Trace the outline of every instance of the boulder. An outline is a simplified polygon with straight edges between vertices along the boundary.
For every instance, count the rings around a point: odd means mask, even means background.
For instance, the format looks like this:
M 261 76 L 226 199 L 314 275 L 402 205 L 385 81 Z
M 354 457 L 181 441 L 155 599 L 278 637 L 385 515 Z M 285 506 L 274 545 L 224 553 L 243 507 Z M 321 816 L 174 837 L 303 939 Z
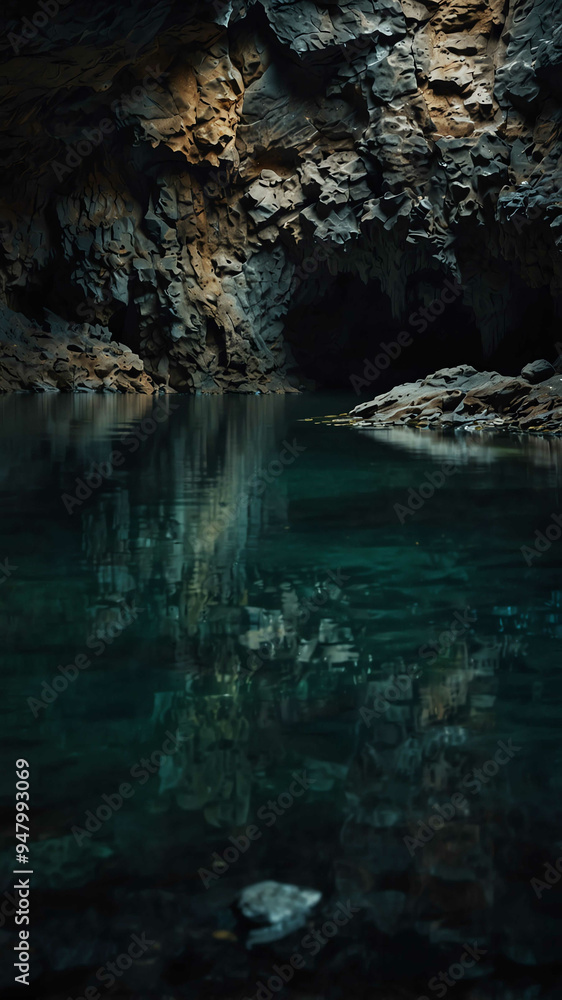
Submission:
M 532 384 L 537 384 L 556 376 L 556 371 L 552 364 L 542 359 L 526 365 L 521 371 L 521 376 Z
M 250 931 L 245 945 L 250 949 L 255 945 L 280 940 L 304 926 L 311 910 L 321 900 L 322 894 L 319 890 L 303 889 L 291 884 L 284 884 L 271 880 L 267 880 L 248 887 L 242 891 L 239 901 L 240 910 L 246 918 L 262 926 Z

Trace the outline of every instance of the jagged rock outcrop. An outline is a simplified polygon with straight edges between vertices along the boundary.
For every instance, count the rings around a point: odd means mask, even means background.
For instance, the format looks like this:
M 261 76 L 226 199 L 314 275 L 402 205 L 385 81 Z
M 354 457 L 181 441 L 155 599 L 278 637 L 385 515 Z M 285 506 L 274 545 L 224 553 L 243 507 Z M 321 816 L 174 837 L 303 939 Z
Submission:
M 2 357 L 0 368 L 0 392 L 24 390 L 45 391 L 99 391 L 153 393 L 159 389 L 144 369 L 144 363 L 129 347 L 111 340 L 109 331 L 99 326 L 65 324 L 52 315 L 47 317 L 48 330 L 43 330 L 32 324 L 22 315 L 0 308 L 0 350 Z
M 529 344 L 531 319 L 540 311 L 540 352 L 551 357 L 561 313 L 562 271 L 560 264 L 561 194 L 562 12 L 556 0 L 349 0 L 339 3 L 221 0 L 185 5 L 172 0 L 89 7 L 52 2 L 46 11 L 28 1 L 4 7 L 2 40 L 4 71 L 0 87 L 5 126 L 2 133 L 1 288 L 5 306 L 43 328 L 46 308 L 60 318 L 52 337 L 59 345 L 75 342 L 75 325 L 86 321 L 140 356 L 150 381 L 181 391 L 282 391 L 302 385 L 304 376 L 333 378 L 345 357 L 376 350 L 393 324 L 403 325 L 412 311 L 433 302 L 446 277 L 460 281 L 463 293 L 448 321 L 448 341 L 474 334 L 483 358 L 501 351 L 520 365 L 538 354 Z M 18 379 L 0 358 L 4 388 L 41 387 L 41 374 Z M 329 325 L 334 293 L 352 302 Z M 364 283 L 362 314 L 354 313 L 355 281 Z
M 464 431 L 483 430 L 513 430 L 560 434 L 562 429 L 562 377 L 547 361 L 538 361 L 525 367 L 518 378 L 507 377 L 495 372 L 480 373 L 468 365 L 438 371 L 425 379 L 398 387 L 356 407 L 350 414 L 351 422 L 363 427 L 387 427 L 395 425 L 422 427 L 460 429 Z

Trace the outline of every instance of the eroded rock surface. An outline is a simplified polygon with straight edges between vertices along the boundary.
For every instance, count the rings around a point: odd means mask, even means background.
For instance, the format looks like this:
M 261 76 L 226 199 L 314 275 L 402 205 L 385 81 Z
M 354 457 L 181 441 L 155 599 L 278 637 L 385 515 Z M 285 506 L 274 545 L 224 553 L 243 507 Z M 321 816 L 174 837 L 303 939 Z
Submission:
M 470 430 L 499 430 L 504 429 L 562 434 L 562 375 L 551 365 L 543 359 L 525 367 L 518 378 L 507 377 L 495 372 L 478 372 L 469 365 L 439 370 L 427 378 L 400 386 L 352 410 L 350 416 L 359 426 L 386 427 L 395 425 Z
M 97 391 L 153 393 L 160 390 L 145 371 L 143 361 L 125 345 L 112 341 L 107 330 L 98 326 L 62 324 L 54 317 L 50 317 L 49 330 L 43 330 L 32 324 L 23 315 L 0 309 L 0 392 L 29 390 L 34 391 Z
M 462 320 L 478 332 L 485 357 L 511 338 L 518 352 L 521 323 L 536 315 L 535 302 L 549 302 L 541 325 L 554 342 L 561 312 L 562 270 L 560 263 L 561 191 L 562 8 L 556 0 L 348 0 L 339 4 L 294 0 L 215 0 L 209 3 L 139 0 L 130 6 L 69 4 L 48 16 L 28 0 L 3 7 L 1 99 L 3 105 L 0 288 L 6 307 L 43 327 L 45 308 L 58 315 L 58 338 L 74 341 L 73 324 L 86 322 L 104 330 L 100 337 L 126 344 L 143 360 L 148 379 L 176 390 L 286 390 L 302 384 L 302 340 L 315 378 L 315 359 L 340 349 L 305 321 L 288 337 L 291 311 L 320 303 L 336 280 L 355 276 L 368 285 L 373 352 L 387 333 L 387 316 L 400 320 L 433 299 L 447 277 L 462 282 Z M 0 359 L 4 389 L 19 387 L 9 363 Z

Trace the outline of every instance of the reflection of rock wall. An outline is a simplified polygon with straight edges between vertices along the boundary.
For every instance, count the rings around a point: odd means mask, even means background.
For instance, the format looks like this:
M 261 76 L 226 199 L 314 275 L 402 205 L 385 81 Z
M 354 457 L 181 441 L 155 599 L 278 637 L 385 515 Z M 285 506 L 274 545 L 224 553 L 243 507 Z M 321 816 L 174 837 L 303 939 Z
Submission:
M 285 401 L 273 396 L 254 409 L 251 405 L 240 412 L 231 410 L 218 397 L 202 420 L 197 399 L 179 405 L 156 435 L 138 448 L 142 466 L 137 468 L 134 457 L 130 457 L 126 477 L 115 473 L 114 487 L 105 491 L 96 504 L 82 512 L 85 550 L 96 571 L 100 597 L 117 592 L 123 597 L 134 595 L 150 604 L 160 617 L 161 637 L 175 645 L 180 662 L 186 639 L 193 635 L 214 604 L 225 605 L 242 600 L 246 585 L 245 552 L 256 539 L 262 519 L 267 517 L 268 499 L 261 488 L 260 472 L 277 454 Z M 163 478 L 170 493 L 164 503 L 159 490 Z M 131 490 L 137 499 L 131 507 Z
M 237 888 L 263 877 L 286 877 L 324 890 L 321 921 L 330 918 L 337 896 L 361 903 L 352 925 L 317 957 L 313 975 L 333 979 L 343 997 L 350 982 L 379 983 L 392 1000 L 421 996 L 429 978 L 458 960 L 466 940 L 490 951 L 477 989 L 461 984 L 481 1000 L 521 1000 L 521 988 L 502 987 L 503 969 L 517 979 L 544 975 L 539 966 L 557 961 L 560 885 L 536 899 L 529 883 L 560 855 L 557 638 L 562 630 L 561 595 L 515 582 L 500 595 L 496 575 L 468 557 L 472 542 L 460 534 L 430 554 L 392 548 L 388 563 L 340 549 L 353 565 L 338 567 L 335 545 L 322 552 L 323 566 L 311 565 L 263 527 L 265 520 L 296 524 L 303 515 L 300 465 L 275 482 L 271 495 L 252 493 L 253 473 L 273 459 L 286 426 L 285 397 L 257 399 L 169 399 L 178 409 L 80 510 L 68 517 L 59 497 L 94 462 L 104 461 L 117 438 L 151 414 L 147 397 L 111 397 L 100 409 L 93 397 L 41 397 L 38 402 L 45 431 L 37 448 L 36 407 L 20 396 L 0 403 L 7 434 L 1 489 L 21 493 L 22 531 L 16 561 L 21 569 L 0 591 L 0 620 L 15 683 L 24 703 L 54 671 L 59 658 L 82 650 L 88 630 L 110 625 L 123 602 L 139 609 L 136 624 L 38 722 L 28 712 L 27 731 L 45 759 L 47 781 L 38 783 L 36 884 L 49 920 L 36 928 L 37 967 L 51 971 L 95 969 L 125 948 L 132 930 L 157 942 L 154 961 L 139 969 L 139 996 L 153 983 L 153 993 L 188 969 L 202 996 L 239 995 L 242 967 L 246 982 L 257 982 L 266 963 L 286 962 L 300 939 L 289 938 L 257 957 L 224 935 Z M 131 763 L 163 745 L 165 729 L 183 735 L 183 743 L 91 841 L 78 848 L 69 828 L 130 776 Z M 411 856 L 405 842 L 455 793 L 464 775 L 490 758 L 498 737 L 526 748 Z M 449 631 L 463 586 L 480 617 L 430 665 L 408 672 L 401 696 L 367 725 L 359 714 L 417 659 L 419 644 L 447 645 L 441 633 Z M 256 818 L 256 809 L 290 787 L 293 769 L 308 774 L 309 790 L 226 872 L 212 863 Z M 388 441 L 436 459 L 449 459 L 452 442 L 393 432 Z M 537 462 L 553 467 L 553 485 L 559 481 L 559 442 L 538 442 Z M 202 890 L 199 866 L 222 876 L 210 892 Z M 474 440 L 462 446 L 467 463 L 485 461 Z M 10 887 L 11 838 L 2 859 Z M 17 648 L 41 650 L 23 665 Z M 72 888 L 71 905 L 59 893 Z M 314 982 L 319 997 L 331 991 Z M 287 517 L 286 496 L 295 504 Z M 21 712 L 10 723 L 21 728 Z
M 544 797 L 550 781 L 529 758 L 524 729 L 500 717 L 497 707 L 517 691 L 527 719 L 541 717 L 527 707 L 542 699 L 542 687 L 528 662 L 521 628 L 544 629 L 548 617 L 543 610 L 536 616 L 510 609 L 516 617 L 507 633 L 485 636 L 473 628 L 467 641 L 456 642 L 428 668 L 406 668 L 404 662 L 385 664 L 371 671 L 347 782 L 348 814 L 341 833 L 342 857 L 335 862 L 336 886 L 363 907 L 367 924 L 375 926 L 390 963 L 401 954 L 399 943 L 394 953 L 391 938 L 415 930 L 435 953 L 429 952 L 434 971 L 458 959 L 465 940 L 474 940 L 489 953 L 478 974 L 490 973 L 499 954 L 516 963 L 531 966 L 557 961 L 555 943 L 561 909 L 554 899 L 551 911 L 537 904 L 528 884 L 542 857 L 551 857 L 558 819 L 545 814 Z M 381 711 L 381 698 L 396 687 L 402 693 L 388 698 L 387 709 Z
M 173 715 L 179 731 L 184 734 L 182 748 L 177 756 L 167 758 L 160 770 L 160 794 L 172 793 L 174 800 L 182 810 L 202 812 L 206 822 L 215 827 L 234 827 L 248 822 L 252 782 L 247 750 L 249 734 L 249 723 L 237 698 L 236 686 L 233 679 L 223 684 L 217 694 L 196 703 L 189 698 L 181 699 Z
M 26 397 L 3 400 L 3 422 L 7 434 L 1 479 L 7 491 L 19 490 L 32 478 L 50 498 L 41 513 L 45 544 L 52 553 L 69 544 L 83 556 L 93 576 L 93 588 L 75 589 L 70 581 L 61 581 L 59 594 L 39 581 L 29 581 L 27 597 L 20 585 L 2 592 L 7 604 L 3 621 L 13 631 L 16 602 L 25 601 L 18 613 L 40 648 L 45 640 L 33 631 L 43 617 L 53 630 L 65 627 L 64 606 L 72 607 L 83 628 L 76 641 L 84 643 L 89 633 L 100 628 L 124 606 L 138 607 L 146 642 L 157 663 L 182 670 L 203 665 L 194 639 L 201 629 L 213 634 L 213 617 L 233 604 L 235 613 L 244 601 L 247 584 L 246 553 L 256 542 L 261 526 L 271 518 L 283 517 L 284 489 L 282 480 L 275 480 L 275 505 L 259 474 L 278 456 L 284 426 L 285 397 L 275 395 L 248 401 L 243 409 L 228 407 L 220 395 L 211 400 L 163 398 L 156 406 L 145 397 L 109 397 L 100 411 L 91 395 L 46 397 L 38 399 L 45 436 L 45 449 L 33 452 L 30 426 L 36 427 L 36 412 Z M 89 473 L 106 464 L 114 450 L 119 450 L 124 462 L 69 514 L 61 497 L 74 497 L 78 483 L 89 482 Z M 34 522 L 34 508 L 21 514 Z M 153 427 L 153 433 L 143 434 L 141 426 Z M 157 408 L 160 422 L 150 420 Z M 170 410 L 167 420 L 160 419 L 168 406 Z M 229 663 L 231 656 L 225 648 L 222 654 Z
M 91 10 L 67 6 L 33 38 L 5 49 L 6 75 L 0 90 L 6 117 L 3 168 L 2 290 L 6 306 L 40 323 L 44 304 L 53 310 L 52 337 L 59 343 L 115 338 L 139 354 L 151 379 L 178 389 L 279 389 L 300 383 L 283 331 L 289 307 L 320 298 L 340 271 L 373 283 L 376 310 L 384 295 L 398 316 L 430 300 L 446 273 L 462 278 L 464 307 L 489 352 L 520 323 L 521 305 L 532 303 L 536 288 L 560 296 L 559 227 L 559 6 L 554 0 L 466 2 L 352 0 L 338 5 L 266 0 L 181 4 L 166 0 L 155 7 L 140 0 L 127 10 L 104 4 Z M 41 375 L 26 376 L 34 346 L 14 348 L 8 332 L 1 335 L 10 361 L 2 370 L 4 390 L 40 381 Z M 81 380 L 108 377 L 102 360 L 95 378 L 83 359 L 64 356 L 48 378 L 64 388 L 78 366 Z M 15 4 L 4 32 L 17 33 L 22 7 Z M 373 348 L 386 334 L 374 324 Z

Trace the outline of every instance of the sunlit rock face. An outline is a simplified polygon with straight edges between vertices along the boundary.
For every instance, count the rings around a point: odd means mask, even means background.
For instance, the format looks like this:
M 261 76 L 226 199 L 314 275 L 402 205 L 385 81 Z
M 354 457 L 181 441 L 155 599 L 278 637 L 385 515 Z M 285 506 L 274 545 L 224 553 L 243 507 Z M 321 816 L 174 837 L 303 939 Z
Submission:
M 6 4 L 3 16 L 3 76 L 1 283 L 3 303 L 1 389 L 68 388 L 283 391 L 313 380 L 334 384 L 420 309 L 434 303 L 447 278 L 459 280 L 463 292 L 442 318 L 432 315 L 430 348 L 442 363 L 472 362 L 499 354 L 518 363 L 553 354 L 562 301 L 557 227 L 562 223 L 559 188 L 562 15 L 557 0 L 426 0 L 348 0 L 340 4 L 275 0 L 217 0 L 203 3 L 63 4 L 53 1 L 48 12 L 29 1 Z M 34 340 L 25 347 L 9 333 L 13 310 L 58 346 L 81 338 L 91 361 L 69 350 L 43 374 L 37 371 Z M 138 355 L 129 378 L 120 360 L 118 379 L 93 362 L 114 342 Z M 413 353 L 421 367 L 424 344 Z

